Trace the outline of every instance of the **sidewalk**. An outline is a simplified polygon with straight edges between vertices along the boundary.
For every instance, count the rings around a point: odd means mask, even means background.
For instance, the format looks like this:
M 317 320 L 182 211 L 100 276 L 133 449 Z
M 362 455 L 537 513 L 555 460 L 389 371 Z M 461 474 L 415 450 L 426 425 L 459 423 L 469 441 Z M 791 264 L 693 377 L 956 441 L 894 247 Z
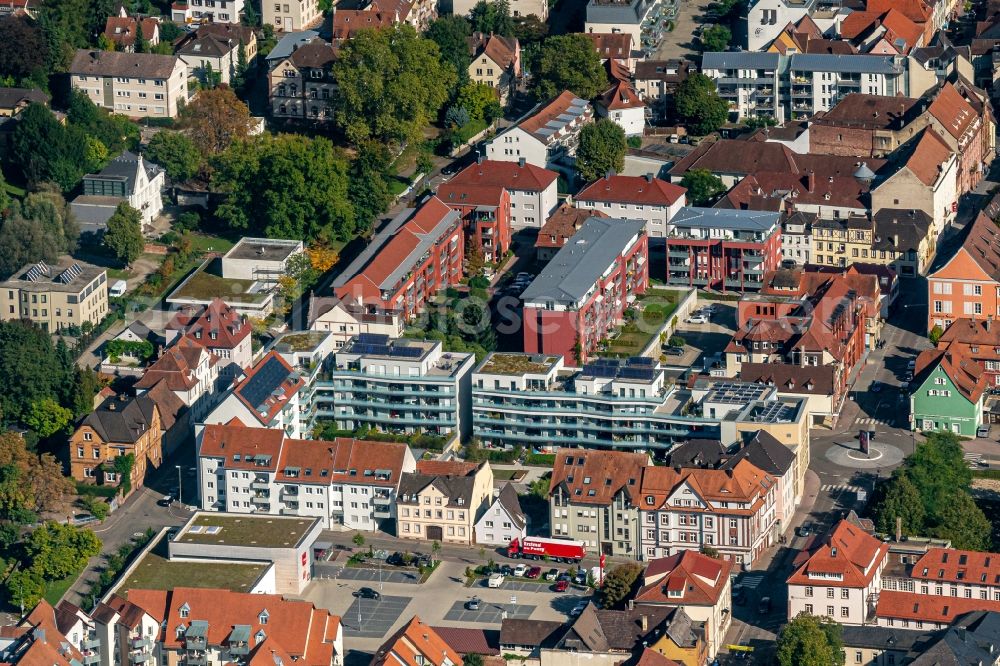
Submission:
M 787 540 L 787 544 L 774 544 L 754 563 L 753 570 L 770 570 L 774 562 L 774 558 L 777 553 L 783 552 L 784 558 L 776 564 L 782 568 L 788 563 L 784 561 L 790 555 L 794 556 L 798 552 L 789 545 L 795 537 L 795 530 L 808 519 L 815 505 L 820 491 L 821 483 L 817 474 L 810 469 L 806 471 L 804 478 L 803 496 L 790 521 L 785 527 L 784 533 Z

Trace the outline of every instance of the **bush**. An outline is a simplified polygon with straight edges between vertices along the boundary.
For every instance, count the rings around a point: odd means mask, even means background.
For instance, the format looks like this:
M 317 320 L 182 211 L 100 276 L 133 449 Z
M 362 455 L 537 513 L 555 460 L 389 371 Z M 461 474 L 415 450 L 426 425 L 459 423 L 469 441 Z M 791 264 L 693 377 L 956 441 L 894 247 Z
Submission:
M 471 278 L 468 283 L 470 289 L 482 290 L 486 290 L 490 285 L 490 281 L 486 277 L 479 275 Z
M 528 465 L 532 465 L 552 467 L 555 463 L 555 454 L 540 454 L 532 453 L 527 456 L 525 462 Z
M 686 344 L 686 340 L 682 336 L 674 335 L 669 338 L 668 343 L 671 346 L 682 347 Z
M 642 148 L 642 138 L 638 136 L 627 137 L 627 144 L 629 148 L 638 149 Z

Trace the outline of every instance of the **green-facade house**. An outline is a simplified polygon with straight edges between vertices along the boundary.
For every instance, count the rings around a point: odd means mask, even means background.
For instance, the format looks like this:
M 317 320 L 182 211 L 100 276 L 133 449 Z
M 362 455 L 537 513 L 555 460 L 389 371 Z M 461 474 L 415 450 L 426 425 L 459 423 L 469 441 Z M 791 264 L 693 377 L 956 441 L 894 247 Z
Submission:
M 948 349 L 935 349 L 922 352 L 916 360 L 914 378 L 911 384 L 911 428 L 918 431 L 945 430 L 963 436 L 975 437 L 978 425 L 982 423 L 984 398 L 987 379 L 982 367 L 974 361 Z

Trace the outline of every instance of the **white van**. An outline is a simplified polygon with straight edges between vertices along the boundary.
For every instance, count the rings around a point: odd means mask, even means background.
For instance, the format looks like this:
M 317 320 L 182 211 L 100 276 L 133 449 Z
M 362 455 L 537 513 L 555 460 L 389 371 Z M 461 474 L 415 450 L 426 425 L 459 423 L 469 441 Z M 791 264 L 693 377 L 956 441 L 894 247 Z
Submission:
M 121 297 L 125 295 L 127 288 L 127 284 L 125 280 L 119 279 L 109 286 L 109 291 L 108 295 L 111 297 Z
M 504 575 L 499 573 L 495 573 L 490 575 L 488 579 L 488 588 L 500 588 L 502 585 L 505 579 Z

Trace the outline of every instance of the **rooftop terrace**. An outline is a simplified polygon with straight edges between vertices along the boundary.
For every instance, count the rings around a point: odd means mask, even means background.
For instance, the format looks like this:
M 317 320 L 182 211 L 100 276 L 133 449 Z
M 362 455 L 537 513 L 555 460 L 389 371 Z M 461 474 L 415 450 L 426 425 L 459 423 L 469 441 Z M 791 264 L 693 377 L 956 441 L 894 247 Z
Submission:
M 175 542 L 269 548 L 295 547 L 309 530 L 316 519 L 269 516 L 259 517 L 244 515 L 199 514 L 174 538 Z
M 546 374 L 558 360 L 558 357 L 535 354 L 501 353 L 491 353 L 476 371 L 480 373 L 505 375 Z

